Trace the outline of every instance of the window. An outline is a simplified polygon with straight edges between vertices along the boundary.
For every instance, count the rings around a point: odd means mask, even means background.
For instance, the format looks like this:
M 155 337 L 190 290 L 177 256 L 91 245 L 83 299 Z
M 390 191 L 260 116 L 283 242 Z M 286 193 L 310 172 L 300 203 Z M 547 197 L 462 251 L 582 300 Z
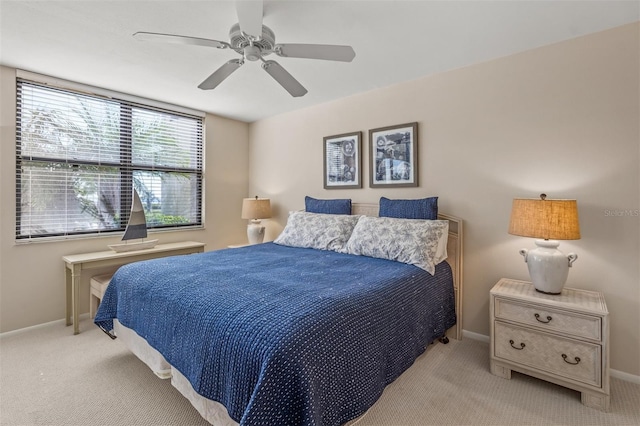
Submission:
M 16 235 L 17 239 L 120 232 L 125 229 L 131 208 L 133 188 L 138 192 L 144 208 L 148 229 L 202 226 L 203 132 L 203 118 L 149 106 L 125 100 L 77 92 L 19 78 L 17 82 L 16 187 Z

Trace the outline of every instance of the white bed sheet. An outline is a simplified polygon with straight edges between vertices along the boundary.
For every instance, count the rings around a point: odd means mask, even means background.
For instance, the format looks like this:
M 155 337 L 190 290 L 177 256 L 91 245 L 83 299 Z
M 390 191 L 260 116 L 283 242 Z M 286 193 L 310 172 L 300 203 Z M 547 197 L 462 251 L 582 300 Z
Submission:
M 119 340 L 123 342 L 127 348 L 137 356 L 141 360 L 159 377 L 163 379 L 171 378 L 171 365 L 165 359 L 161 353 L 147 343 L 145 339 L 141 337 L 134 331 L 124 326 L 116 319 L 114 319 L 114 331 Z

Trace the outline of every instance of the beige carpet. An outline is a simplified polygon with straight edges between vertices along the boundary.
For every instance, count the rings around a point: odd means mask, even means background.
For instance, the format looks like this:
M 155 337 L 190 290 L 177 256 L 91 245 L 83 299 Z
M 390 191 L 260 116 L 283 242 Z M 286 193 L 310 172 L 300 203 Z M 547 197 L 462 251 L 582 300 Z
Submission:
M 71 328 L 55 324 L 17 334 L 5 336 L 0 339 L 0 425 L 208 425 L 168 381 L 158 378 L 117 340 L 113 341 L 85 319 L 81 324 L 82 333 L 73 337 Z M 579 393 L 516 373 L 510 381 L 491 375 L 488 369 L 488 344 L 466 339 L 448 344 L 435 344 L 402 376 L 388 387 L 381 398 L 357 424 L 357 426 L 382 425 L 640 425 L 640 385 L 615 379 L 611 380 L 612 412 L 604 413 L 582 405 Z

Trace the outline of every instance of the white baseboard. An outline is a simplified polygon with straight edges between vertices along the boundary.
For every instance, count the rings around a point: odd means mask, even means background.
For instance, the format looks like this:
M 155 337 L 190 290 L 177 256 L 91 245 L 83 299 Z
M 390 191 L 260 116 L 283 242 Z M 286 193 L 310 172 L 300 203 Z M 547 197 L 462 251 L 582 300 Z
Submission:
M 58 324 L 64 325 L 66 323 L 65 319 L 60 319 L 49 322 L 27 327 L 6 332 L 0 333 L 0 338 L 7 337 L 12 335 L 19 334 L 29 331 L 50 326 Z M 79 314 L 79 319 L 81 320 L 85 319 L 89 317 L 89 313 Z
M 476 333 L 468 331 L 463 329 L 462 332 L 463 337 L 467 337 L 473 340 L 481 341 L 482 342 L 488 343 L 490 342 L 490 338 L 489 336 Z
M 640 376 L 635 375 L 631 374 L 621 371 L 613 369 L 610 369 L 610 376 L 618 379 L 636 384 L 640 384 Z
M 619 379 L 636 384 L 640 384 L 640 376 L 613 369 L 610 369 L 610 376 Z M 486 343 L 490 343 L 490 336 L 484 335 L 466 330 L 463 329 L 462 332 L 463 337 L 466 337 L 470 339 L 480 341 Z

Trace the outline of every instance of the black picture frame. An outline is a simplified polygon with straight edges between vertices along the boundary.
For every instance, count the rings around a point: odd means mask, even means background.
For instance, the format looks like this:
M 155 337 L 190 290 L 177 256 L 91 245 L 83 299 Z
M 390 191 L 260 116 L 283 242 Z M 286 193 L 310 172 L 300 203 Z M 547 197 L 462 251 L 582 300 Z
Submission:
M 323 143 L 324 165 L 323 170 L 324 176 L 323 180 L 325 189 L 353 189 L 362 188 L 362 175 L 361 171 L 362 167 L 362 132 L 352 132 L 338 135 L 328 136 L 323 138 Z
M 409 123 L 378 128 L 369 130 L 369 151 L 370 155 L 369 174 L 370 188 L 406 187 L 418 187 L 418 122 Z

